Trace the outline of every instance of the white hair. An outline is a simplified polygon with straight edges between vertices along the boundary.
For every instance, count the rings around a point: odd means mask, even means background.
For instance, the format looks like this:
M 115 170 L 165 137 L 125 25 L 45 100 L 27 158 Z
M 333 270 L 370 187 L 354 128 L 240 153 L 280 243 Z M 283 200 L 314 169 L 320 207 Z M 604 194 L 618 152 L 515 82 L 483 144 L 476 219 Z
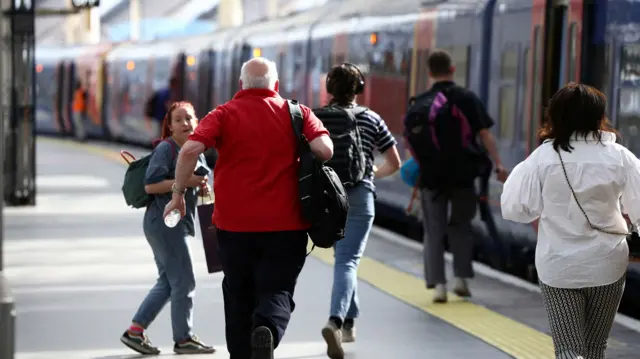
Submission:
M 244 63 L 241 68 L 240 79 L 242 83 L 242 89 L 258 88 L 269 89 L 273 90 L 278 79 L 278 74 L 275 62 L 269 60 L 261 57 L 256 57 Z M 259 62 L 267 67 L 267 72 L 261 76 L 254 76 L 246 72 L 246 67 L 249 62 Z

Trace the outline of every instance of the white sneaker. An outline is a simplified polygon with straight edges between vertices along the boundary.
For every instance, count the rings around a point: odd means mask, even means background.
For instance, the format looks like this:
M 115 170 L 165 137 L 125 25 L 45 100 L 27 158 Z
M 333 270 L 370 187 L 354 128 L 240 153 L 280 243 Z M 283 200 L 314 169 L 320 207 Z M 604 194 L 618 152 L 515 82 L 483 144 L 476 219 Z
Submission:
M 458 278 L 456 277 L 454 281 L 454 285 L 453 292 L 457 295 L 461 297 L 466 298 L 471 297 L 471 295 L 466 279 L 462 278 Z
M 446 303 L 447 301 L 447 289 L 446 284 L 436 284 L 434 293 L 433 298 L 433 302 L 436 303 Z
M 348 324 L 343 324 L 342 329 L 342 342 L 344 343 L 348 343 L 355 342 L 356 332 L 355 324 L 351 324 L 347 325 Z
M 335 323 L 330 319 L 322 330 L 321 333 L 327 345 L 327 356 L 331 359 L 344 359 L 344 351 L 341 344 L 342 342 L 342 331 L 338 329 Z

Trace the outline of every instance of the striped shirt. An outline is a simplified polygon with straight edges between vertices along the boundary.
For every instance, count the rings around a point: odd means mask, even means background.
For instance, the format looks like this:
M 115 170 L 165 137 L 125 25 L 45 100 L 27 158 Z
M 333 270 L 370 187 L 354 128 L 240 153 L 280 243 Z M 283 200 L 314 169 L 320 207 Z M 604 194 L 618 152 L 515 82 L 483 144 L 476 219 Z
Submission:
M 362 148 L 365 155 L 367 172 L 365 173 L 364 182 L 371 187 L 372 191 L 376 189 L 373 183 L 374 175 L 373 169 L 374 159 L 374 150 L 378 150 L 379 153 L 383 153 L 398 143 L 395 138 L 389 131 L 386 124 L 379 114 L 369 109 L 365 112 L 357 116 L 357 124 L 360 135 Z

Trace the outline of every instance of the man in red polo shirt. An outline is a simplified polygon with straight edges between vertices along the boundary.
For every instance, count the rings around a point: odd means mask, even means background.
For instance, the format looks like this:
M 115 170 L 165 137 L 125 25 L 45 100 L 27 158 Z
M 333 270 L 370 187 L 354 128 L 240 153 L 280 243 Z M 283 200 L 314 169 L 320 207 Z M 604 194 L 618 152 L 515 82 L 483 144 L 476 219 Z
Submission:
M 165 216 L 176 207 L 184 215 L 185 209 L 183 195 L 188 179 L 194 171 L 198 155 L 208 148 L 215 147 L 220 155 L 215 169 L 214 189 L 216 200 L 213 221 L 218 230 L 219 252 L 224 273 L 223 292 L 225 306 L 226 338 L 231 359 L 272 359 L 274 350 L 282 339 L 295 306 L 293 296 L 297 278 L 305 262 L 308 236 L 306 230 L 311 226 L 303 219 L 298 191 L 298 164 L 297 147 L 287 103 L 278 93 L 279 84 L 275 63 L 262 58 L 255 58 L 242 65 L 240 83 L 242 88 L 232 100 L 209 113 L 200 123 L 180 151 L 176 169 L 172 200 L 165 209 Z M 326 162 L 333 154 L 333 145 L 324 126 L 308 107 L 301 106 L 304 118 L 303 132 L 317 158 Z

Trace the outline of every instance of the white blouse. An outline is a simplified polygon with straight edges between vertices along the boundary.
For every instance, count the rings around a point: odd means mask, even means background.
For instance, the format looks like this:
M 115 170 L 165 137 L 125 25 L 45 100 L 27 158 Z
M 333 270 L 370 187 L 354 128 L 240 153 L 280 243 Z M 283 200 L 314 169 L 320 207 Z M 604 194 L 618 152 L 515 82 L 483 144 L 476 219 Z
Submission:
M 615 282 L 627 271 L 629 250 L 624 236 L 610 235 L 591 229 L 573 197 L 568 185 L 557 153 L 553 148 L 551 141 L 544 141 L 527 159 L 516 166 L 505 183 L 501 197 L 502 214 L 505 219 L 518 222 L 528 223 L 540 218 L 535 259 L 536 267 L 540 281 L 552 287 L 565 288 L 579 288 L 605 285 Z M 573 151 L 569 153 L 561 151 L 568 177 L 579 201 L 593 225 L 606 230 L 623 233 L 627 232 L 627 226 L 622 214 L 621 204 L 634 224 L 640 219 L 640 160 L 626 148 L 615 143 L 616 135 L 602 131 L 602 142 L 598 143 L 593 136 L 572 140 Z

